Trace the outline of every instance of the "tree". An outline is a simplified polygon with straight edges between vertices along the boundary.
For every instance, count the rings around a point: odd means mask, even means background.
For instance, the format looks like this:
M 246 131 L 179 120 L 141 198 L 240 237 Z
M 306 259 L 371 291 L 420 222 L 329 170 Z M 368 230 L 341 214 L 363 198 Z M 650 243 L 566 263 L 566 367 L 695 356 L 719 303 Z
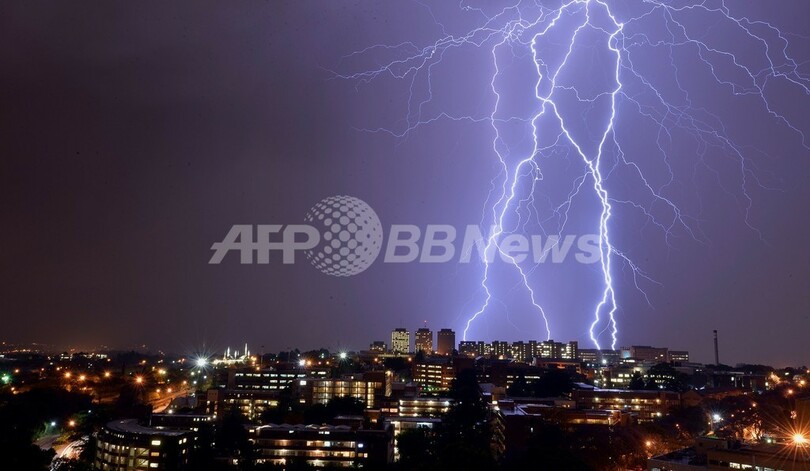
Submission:
M 645 382 L 643 377 L 639 371 L 634 372 L 628 385 L 628 390 L 641 390 L 645 389 Z
M 426 428 L 421 427 L 419 428 L 406 430 L 400 433 L 397 439 L 401 467 L 405 469 L 425 469 L 435 462 L 436 445 L 434 433 Z

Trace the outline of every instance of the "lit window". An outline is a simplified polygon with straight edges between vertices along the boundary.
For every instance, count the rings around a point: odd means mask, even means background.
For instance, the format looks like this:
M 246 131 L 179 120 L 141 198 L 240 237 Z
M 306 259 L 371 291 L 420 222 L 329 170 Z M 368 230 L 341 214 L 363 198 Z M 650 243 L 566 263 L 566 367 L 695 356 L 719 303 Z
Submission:
M 159 446 L 161 445 L 161 441 L 159 440 L 152 440 L 151 443 L 152 446 Z

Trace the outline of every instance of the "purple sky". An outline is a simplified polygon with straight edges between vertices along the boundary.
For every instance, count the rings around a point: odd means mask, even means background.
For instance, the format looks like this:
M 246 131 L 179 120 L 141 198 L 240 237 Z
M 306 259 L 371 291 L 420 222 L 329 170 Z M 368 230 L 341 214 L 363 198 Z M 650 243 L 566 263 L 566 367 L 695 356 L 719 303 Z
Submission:
M 323 275 L 300 256 L 296 265 L 240 265 L 235 255 L 218 265 L 208 265 L 211 244 L 222 239 L 233 224 L 297 224 L 315 202 L 332 195 L 356 195 L 375 209 L 386 229 L 392 224 L 478 224 L 499 163 L 493 152 L 491 123 L 440 119 L 401 138 L 361 129 L 404 129 L 409 100 L 426 101 L 424 74 L 412 82 L 385 76 L 367 83 L 333 76 L 361 72 L 396 58 L 401 51 L 381 49 L 342 60 L 343 56 L 375 44 L 430 44 L 447 34 L 460 35 L 482 23 L 482 13 L 460 10 L 454 2 L 429 8 L 417 2 L 191 2 L 164 4 L 136 2 L 19 2 L 0 5 L 0 215 L 3 221 L 0 281 L 1 340 L 83 346 L 148 347 L 181 352 L 249 343 L 254 349 L 365 348 L 373 340 L 387 340 L 392 327 L 452 327 L 458 334 L 483 301 L 481 264 L 382 264 L 381 259 L 357 277 L 336 278 Z M 618 204 L 611 226 L 614 243 L 658 283 L 641 282 L 652 305 L 632 286 L 630 272 L 616 265 L 620 345 L 649 344 L 689 350 L 697 361 L 711 361 L 712 329 L 720 330 L 721 361 L 808 364 L 807 332 L 810 327 L 810 258 L 807 254 L 810 154 L 797 134 L 769 116 L 755 96 L 734 96 L 711 79 L 707 68 L 685 50 L 676 54 L 680 80 L 697 107 L 720 117 L 728 135 L 745 151 L 752 173 L 744 187 L 735 158 L 716 147 L 702 149 L 681 129 L 667 146 L 673 184 L 655 145 L 656 128 L 623 103 L 627 116 L 615 123 L 626 153 L 680 207 L 700 236 L 695 241 L 680 227 L 668 239 L 635 208 Z M 589 347 L 588 328 L 602 287 L 596 267 L 570 264 L 537 268 L 529 278 L 551 320 L 554 339 Z M 495 101 L 490 85 L 493 68 L 489 47 L 450 49 L 433 70 L 433 98 L 422 107 L 423 120 L 446 113 L 488 118 Z M 513 274 L 500 265 L 493 271 L 498 300 L 474 325 L 470 338 L 487 340 L 543 339 L 546 335 Z M 788 52 L 809 75 L 810 47 L 806 1 L 733 3 L 733 14 L 769 21 L 791 34 Z M 569 191 L 581 161 L 565 157 L 566 146 L 542 157 L 543 179 L 534 194 L 540 214 Z M 768 102 L 800 129 L 810 131 L 809 98 L 800 87 L 774 79 L 767 87 Z M 535 85 L 518 53 L 503 76 L 504 113 L 523 114 L 537 105 L 519 93 Z M 728 27 L 711 17 L 684 20 L 709 43 L 740 50 L 740 60 L 755 65 L 762 52 L 738 39 Z M 605 56 L 585 49 L 570 83 L 606 86 Z M 572 209 L 568 234 L 593 233 L 596 202 L 585 190 Z M 650 203 L 627 168 L 616 170 L 608 182 L 616 198 Z M 670 93 L 676 85 L 660 54 L 638 52 L 638 66 Z M 517 130 L 507 138 L 516 156 L 525 144 Z M 583 135 L 600 121 L 597 111 L 582 123 Z M 633 2 L 615 2 L 621 15 L 634 13 Z M 748 228 L 743 187 L 752 199 Z M 668 211 L 652 205 L 654 214 L 666 220 Z M 732 80 L 734 74 L 720 65 L 717 73 Z

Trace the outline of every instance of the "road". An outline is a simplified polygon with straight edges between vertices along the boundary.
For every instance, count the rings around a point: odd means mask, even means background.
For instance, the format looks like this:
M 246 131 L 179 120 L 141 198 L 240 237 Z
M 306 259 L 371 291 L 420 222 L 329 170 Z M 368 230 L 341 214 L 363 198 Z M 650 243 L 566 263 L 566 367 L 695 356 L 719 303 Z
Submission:
M 149 401 L 150 405 L 152 405 L 154 412 L 159 413 L 165 411 L 174 399 L 188 395 L 189 390 L 187 387 L 183 387 L 171 393 L 163 393 L 158 397 Z

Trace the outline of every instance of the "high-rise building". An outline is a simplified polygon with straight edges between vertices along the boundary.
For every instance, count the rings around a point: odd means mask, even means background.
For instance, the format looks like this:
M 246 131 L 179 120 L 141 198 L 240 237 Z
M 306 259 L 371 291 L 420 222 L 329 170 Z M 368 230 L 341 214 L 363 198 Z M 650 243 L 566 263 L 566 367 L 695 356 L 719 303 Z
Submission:
M 378 353 L 383 353 L 387 351 L 387 346 L 384 341 L 373 341 L 370 345 L 369 349 L 371 352 Z
M 437 334 L 437 353 L 441 355 L 450 355 L 455 347 L 455 332 L 451 329 L 444 328 L 440 330 Z
M 410 334 L 408 330 L 404 328 L 397 328 L 392 331 L 391 336 L 391 349 L 393 353 L 410 353 Z
M 415 351 L 417 352 L 422 351 L 426 353 L 433 353 L 433 333 L 430 329 L 425 327 L 417 329 L 415 336 Z

